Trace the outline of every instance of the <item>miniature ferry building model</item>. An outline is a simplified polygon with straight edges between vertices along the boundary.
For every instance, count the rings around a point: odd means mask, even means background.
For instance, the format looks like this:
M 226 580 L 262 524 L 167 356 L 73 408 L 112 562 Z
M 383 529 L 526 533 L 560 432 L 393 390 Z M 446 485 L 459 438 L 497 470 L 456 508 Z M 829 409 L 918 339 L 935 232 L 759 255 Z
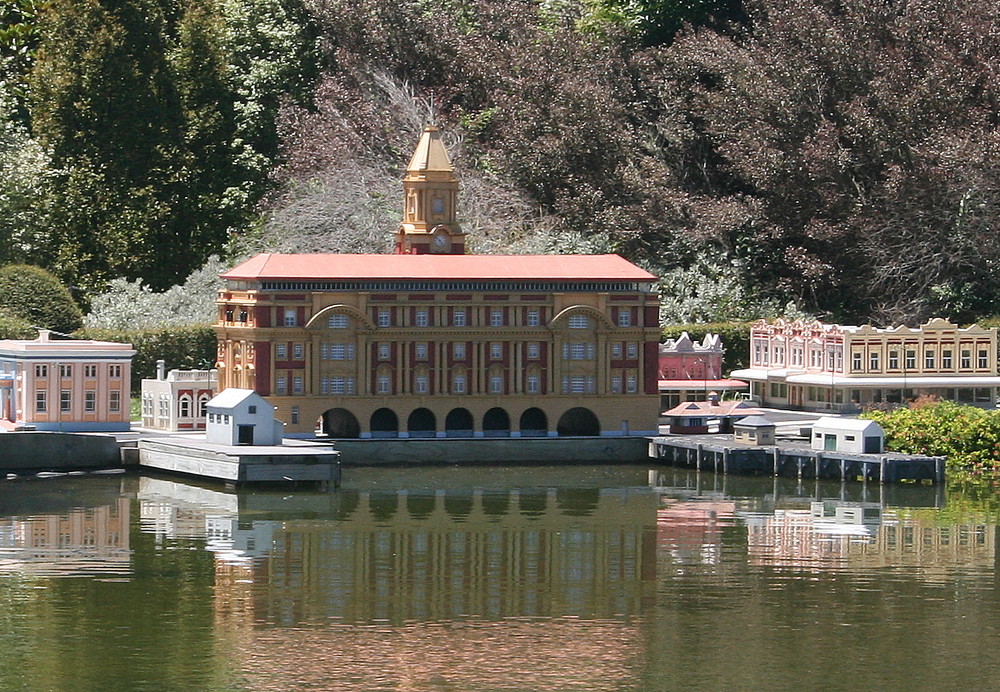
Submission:
M 219 298 L 218 363 L 220 386 L 250 388 L 269 398 L 290 435 L 310 435 L 317 429 L 332 437 L 512 437 L 574 435 L 655 435 L 657 428 L 658 302 L 655 277 L 616 255 L 482 256 L 464 254 L 465 238 L 456 220 L 457 180 L 436 127 L 427 127 L 404 177 L 404 218 L 396 236 L 396 255 L 309 254 L 295 255 L 262 254 L 223 274 L 226 285 Z

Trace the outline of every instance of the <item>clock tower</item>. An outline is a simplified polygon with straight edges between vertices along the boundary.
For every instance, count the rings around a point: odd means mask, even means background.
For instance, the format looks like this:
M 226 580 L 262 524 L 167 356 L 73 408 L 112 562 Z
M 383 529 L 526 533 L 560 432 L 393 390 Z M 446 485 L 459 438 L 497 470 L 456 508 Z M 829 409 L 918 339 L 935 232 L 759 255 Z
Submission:
M 456 218 L 458 182 L 437 127 L 429 124 L 424 130 L 409 164 L 403 181 L 404 195 L 403 220 L 396 234 L 395 254 L 465 254 L 465 237 Z

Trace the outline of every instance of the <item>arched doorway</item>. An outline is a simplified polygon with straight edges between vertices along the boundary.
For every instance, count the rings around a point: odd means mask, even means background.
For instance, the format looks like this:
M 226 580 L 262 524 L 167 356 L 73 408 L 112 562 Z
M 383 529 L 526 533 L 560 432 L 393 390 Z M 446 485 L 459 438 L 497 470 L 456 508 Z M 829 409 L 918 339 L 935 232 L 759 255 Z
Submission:
M 360 425 L 353 413 L 343 408 L 333 408 L 324 412 L 319 418 L 320 430 L 320 435 L 333 438 L 350 439 L 360 437 Z
M 391 410 L 387 408 L 380 408 L 373 413 L 370 420 L 370 427 L 372 438 L 383 438 L 398 437 L 399 425 L 397 415 Z
M 509 416 L 505 410 L 499 407 L 495 407 L 488 410 L 484 416 L 483 421 L 483 433 L 485 437 L 506 437 L 510 435 L 510 420 Z
M 600 436 L 600 424 L 595 414 L 587 408 L 575 407 L 565 412 L 558 421 L 557 432 L 558 436 Z
M 543 437 L 547 436 L 547 417 L 543 410 L 536 407 L 532 407 L 524 411 L 520 418 L 520 433 L 522 437 Z
M 473 437 L 474 422 L 472 415 L 466 408 L 454 408 L 447 414 L 445 422 L 445 431 L 447 437 Z
M 433 412 L 426 408 L 417 408 L 409 415 L 407 423 L 407 431 L 410 438 L 431 438 L 435 437 L 436 431 L 436 420 Z

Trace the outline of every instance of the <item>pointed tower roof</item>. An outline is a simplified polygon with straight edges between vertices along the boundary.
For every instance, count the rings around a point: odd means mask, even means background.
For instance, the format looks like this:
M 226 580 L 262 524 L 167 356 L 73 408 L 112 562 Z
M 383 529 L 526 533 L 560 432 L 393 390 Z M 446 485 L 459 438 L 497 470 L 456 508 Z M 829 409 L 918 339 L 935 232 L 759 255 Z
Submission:
M 454 170 L 441 138 L 439 128 L 429 124 L 424 129 L 407 169 L 408 173 L 416 173 L 432 171 L 445 172 L 450 172 Z

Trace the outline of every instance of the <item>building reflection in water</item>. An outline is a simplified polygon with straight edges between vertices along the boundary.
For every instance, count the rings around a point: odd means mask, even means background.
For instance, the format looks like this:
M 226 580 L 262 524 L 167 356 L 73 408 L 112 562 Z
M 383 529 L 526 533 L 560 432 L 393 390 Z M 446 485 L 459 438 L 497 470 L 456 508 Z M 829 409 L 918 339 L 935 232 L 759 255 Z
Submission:
M 592 689 L 619 689 L 640 649 L 638 626 L 630 619 L 642 611 L 655 583 L 656 494 L 647 488 L 434 491 L 382 490 L 293 495 L 227 494 L 151 478 L 138 480 L 142 528 L 165 538 L 200 534 L 216 556 L 216 622 L 220 644 L 237 656 L 248 686 L 258 690 L 288 689 L 288 671 L 294 671 L 298 685 L 323 689 L 367 690 L 372 688 L 447 684 L 457 689 L 506 686 L 537 690 L 556 673 L 562 686 L 579 670 L 577 684 Z
M 80 507 L 73 507 L 71 497 L 65 500 L 66 508 L 56 508 L 46 513 L 35 513 L 0 517 L 0 572 L 15 572 L 33 576 L 127 575 L 131 570 L 131 559 L 129 543 L 129 500 L 123 496 L 101 505 Z

